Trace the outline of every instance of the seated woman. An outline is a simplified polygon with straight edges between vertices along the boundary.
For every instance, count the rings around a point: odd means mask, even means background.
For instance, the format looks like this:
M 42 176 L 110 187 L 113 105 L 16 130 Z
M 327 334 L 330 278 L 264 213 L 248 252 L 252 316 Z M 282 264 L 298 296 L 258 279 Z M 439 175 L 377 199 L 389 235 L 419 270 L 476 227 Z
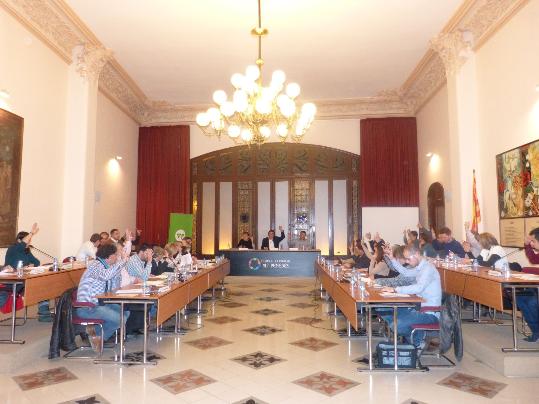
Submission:
M 153 254 L 151 274 L 156 276 L 161 274 L 165 272 L 172 272 L 175 270 L 169 266 L 168 258 L 168 254 L 166 250 L 161 247 L 157 246 L 153 248 Z
M 471 245 L 467 242 L 463 242 L 462 245 L 467 256 L 472 259 L 477 259 L 479 266 L 502 268 L 504 264 L 508 264 L 505 251 L 499 244 L 496 238 L 490 233 L 480 233 L 477 239 L 482 248 L 480 254 L 476 256 L 473 255 L 471 251 Z
M 383 248 L 381 244 L 374 244 L 374 254 L 371 254 L 365 246 L 364 250 L 366 254 L 370 260 L 369 271 L 368 271 L 370 279 L 385 278 L 390 276 L 390 269 L 384 259 L 384 253 Z
M 431 243 L 432 243 L 432 237 L 430 233 L 424 232 L 420 232 L 418 238 L 419 236 L 419 246 L 421 253 L 422 256 L 426 256 L 432 258 L 436 258 L 437 254 Z
M 245 231 L 242 233 L 242 237 L 240 240 L 237 245 L 237 248 L 241 248 L 254 249 L 252 238 L 250 236 L 249 232 Z

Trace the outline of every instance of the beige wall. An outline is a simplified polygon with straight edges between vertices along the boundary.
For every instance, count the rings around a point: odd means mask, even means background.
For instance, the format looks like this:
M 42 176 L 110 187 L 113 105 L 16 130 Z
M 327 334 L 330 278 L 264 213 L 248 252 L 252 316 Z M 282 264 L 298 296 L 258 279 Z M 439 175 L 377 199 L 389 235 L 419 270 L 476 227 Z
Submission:
M 52 51 L 24 28 L 10 15 L 0 8 L 0 89 L 6 90 L 11 96 L 9 100 L 11 111 L 24 118 L 22 172 L 19 211 L 19 229 L 29 229 L 35 220 L 40 224 L 41 231 L 35 238 L 33 244 L 56 255 L 60 252 L 60 237 L 64 167 L 64 150 L 66 115 L 66 103 L 68 66 Z
M 495 155 L 523 144 L 539 139 L 539 93 L 535 89 L 539 82 L 539 53 L 536 48 L 539 41 L 539 1 L 531 1 L 480 49 L 477 54 L 479 109 L 480 128 L 481 168 L 484 193 L 482 211 L 484 229 L 498 235 L 499 229 L 496 183 Z
M 137 167 L 138 163 L 138 124 L 129 117 L 114 104 L 99 91 L 97 102 L 97 133 L 95 159 L 95 189 L 96 193 L 94 215 L 94 232 L 108 231 L 112 228 L 126 229 L 126 227 L 134 229 L 136 224 Z M 116 160 L 115 156 L 122 156 L 121 160 Z
M 444 188 L 446 199 L 446 224 L 451 225 L 451 200 L 450 171 L 451 167 L 449 153 L 449 137 L 448 98 L 447 87 L 443 86 L 417 114 L 418 157 L 418 161 L 420 200 L 419 210 L 420 220 L 425 226 L 428 225 L 427 193 L 430 185 L 435 182 L 440 182 Z M 433 153 L 432 157 L 427 157 L 426 153 Z
M 303 143 L 310 144 L 320 145 L 348 151 L 356 154 L 360 154 L 360 132 L 359 119 L 352 120 L 323 120 L 315 121 L 307 133 L 304 138 Z M 235 146 L 234 142 L 224 136 L 221 140 L 205 136 L 198 126 L 191 124 L 190 131 L 190 156 L 193 158 L 213 151 Z M 270 141 L 275 141 L 275 137 Z

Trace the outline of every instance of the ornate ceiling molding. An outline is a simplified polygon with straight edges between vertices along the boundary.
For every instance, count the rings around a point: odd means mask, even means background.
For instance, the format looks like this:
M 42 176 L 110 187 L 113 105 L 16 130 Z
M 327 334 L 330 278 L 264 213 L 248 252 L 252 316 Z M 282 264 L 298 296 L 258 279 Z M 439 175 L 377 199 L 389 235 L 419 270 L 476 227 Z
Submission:
M 469 51 L 477 51 L 483 44 L 521 9 L 530 0 L 466 0 L 438 36 L 430 42 L 430 47 L 420 62 L 400 89 L 406 102 L 412 110 L 415 115 L 446 82 L 447 76 L 455 73 L 465 61 Z
M 470 47 L 462 39 L 464 31 L 473 37 L 472 49 L 477 50 L 520 9 L 530 0 L 465 0 L 438 36 L 431 41 L 431 46 L 407 80 L 399 89 L 384 91 L 373 97 L 337 100 L 313 100 L 318 106 L 317 119 L 348 119 L 355 118 L 414 115 L 444 84 L 448 74 L 454 74 L 463 62 L 463 51 Z M 68 63 L 73 63 L 73 50 L 79 46 L 92 51 L 84 56 L 86 63 L 81 73 L 99 74 L 99 89 L 133 119 L 143 126 L 194 123 L 196 114 L 206 109 L 208 105 L 174 105 L 166 102 L 149 100 L 142 91 L 91 31 L 63 0 L 0 0 L 3 7 Z

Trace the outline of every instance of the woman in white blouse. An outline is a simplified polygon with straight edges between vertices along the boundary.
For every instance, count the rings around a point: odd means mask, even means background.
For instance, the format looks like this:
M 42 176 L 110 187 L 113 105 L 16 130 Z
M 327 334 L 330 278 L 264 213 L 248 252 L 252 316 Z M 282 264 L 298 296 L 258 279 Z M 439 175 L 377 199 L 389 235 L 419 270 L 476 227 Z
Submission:
M 479 266 L 491 267 L 493 266 L 496 268 L 501 269 L 503 265 L 508 263 L 505 250 L 499 244 L 496 238 L 490 233 L 480 233 L 477 239 L 482 249 L 478 255 L 474 256 L 472 252 L 470 243 L 464 241 L 462 244 L 467 256 L 472 259 L 477 259 Z

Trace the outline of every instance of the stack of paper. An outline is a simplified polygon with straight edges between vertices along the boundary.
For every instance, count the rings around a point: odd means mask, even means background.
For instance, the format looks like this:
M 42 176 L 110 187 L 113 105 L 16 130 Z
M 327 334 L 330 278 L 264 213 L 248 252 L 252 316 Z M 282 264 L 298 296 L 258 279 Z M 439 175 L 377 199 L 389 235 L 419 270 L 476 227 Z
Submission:
M 388 292 L 382 292 L 379 294 L 383 297 L 388 297 L 386 298 L 395 297 L 408 297 L 411 295 L 407 294 L 398 293 Z
M 142 288 L 134 288 L 132 289 L 119 289 L 114 292 L 117 294 L 141 294 L 142 292 Z

